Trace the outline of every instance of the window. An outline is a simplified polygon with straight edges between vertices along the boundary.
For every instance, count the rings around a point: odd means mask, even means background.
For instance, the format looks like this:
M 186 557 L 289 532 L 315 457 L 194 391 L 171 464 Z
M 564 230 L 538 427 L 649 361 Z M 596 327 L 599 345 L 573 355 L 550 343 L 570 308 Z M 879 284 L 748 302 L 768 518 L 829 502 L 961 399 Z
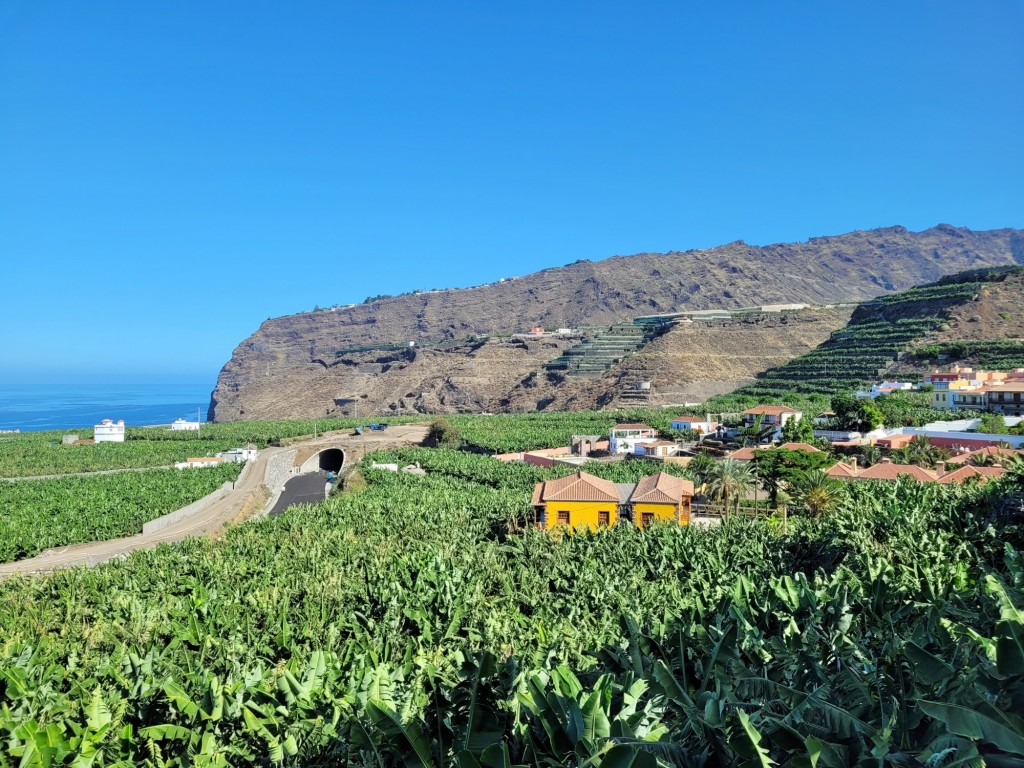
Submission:
M 557 511 L 557 519 L 558 525 L 564 525 L 568 526 L 570 522 L 570 515 L 569 511 L 563 511 Z
M 608 511 L 598 511 L 598 526 L 609 526 L 610 515 Z
M 654 518 L 654 514 L 650 512 L 643 512 L 642 515 L 642 527 L 647 528 L 653 522 Z

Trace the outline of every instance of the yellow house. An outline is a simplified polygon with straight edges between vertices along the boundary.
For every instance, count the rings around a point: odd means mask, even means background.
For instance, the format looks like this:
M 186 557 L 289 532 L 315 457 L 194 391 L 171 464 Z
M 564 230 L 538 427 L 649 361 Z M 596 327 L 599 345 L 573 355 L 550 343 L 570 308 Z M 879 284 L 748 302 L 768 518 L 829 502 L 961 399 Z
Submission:
M 537 510 L 540 527 L 548 530 L 561 526 L 576 530 L 584 528 L 593 530 L 617 524 L 619 515 L 620 493 L 615 483 L 578 470 L 573 475 L 536 484 L 531 505 Z
M 632 508 L 632 519 L 634 524 L 641 528 L 645 528 L 656 522 L 675 523 L 679 525 L 689 525 L 691 515 L 691 501 L 694 494 L 693 482 L 661 472 L 654 475 L 645 477 L 640 480 L 628 498 Z

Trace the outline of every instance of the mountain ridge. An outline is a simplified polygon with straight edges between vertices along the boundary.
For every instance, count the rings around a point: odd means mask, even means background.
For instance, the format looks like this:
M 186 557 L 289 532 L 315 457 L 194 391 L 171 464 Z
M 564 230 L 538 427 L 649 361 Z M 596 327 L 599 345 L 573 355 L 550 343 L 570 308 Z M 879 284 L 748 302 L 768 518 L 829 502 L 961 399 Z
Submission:
M 822 305 L 863 300 L 930 281 L 963 270 L 1024 263 L 1024 231 L 1012 229 L 978 231 L 943 224 L 916 233 L 899 226 L 814 237 L 798 243 L 751 246 L 739 241 L 708 249 L 613 256 L 599 261 L 580 261 L 485 285 L 378 298 L 356 306 L 271 318 L 238 346 L 221 372 L 210 402 L 214 420 L 332 414 L 347 397 L 366 400 L 367 411 L 440 410 L 503 408 L 499 389 L 515 390 L 543 361 L 544 350 L 488 347 L 494 371 L 474 371 L 464 397 L 445 378 L 448 363 L 465 363 L 474 353 L 434 355 L 436 365 L 423 367 L 421 378 L 401 383 L 409 392 L 397 393 L 370 379 L 387 378 L 389 371 L 406 370 L 419 352 L 388 351 L 392 358 L 366 359 L 375 346 L 447 342 L 526 331 L 535 326 L 556 327 L 605 326 L 641 315 L 788 302 Z M 549 350 L 555 358 L 562 350 L 556 345 Z M 518 402 L 515 409 L 530 408 L 529 402 Z

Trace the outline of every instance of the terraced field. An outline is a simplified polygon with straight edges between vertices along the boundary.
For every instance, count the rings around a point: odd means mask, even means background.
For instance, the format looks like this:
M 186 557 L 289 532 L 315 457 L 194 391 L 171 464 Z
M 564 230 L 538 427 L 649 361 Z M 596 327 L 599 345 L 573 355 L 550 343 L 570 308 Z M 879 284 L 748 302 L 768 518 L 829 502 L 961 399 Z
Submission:
M 817 348 L 759 376 L 755 382 L 738 390 L 734 394 L 764 398 L 776 398 L 794 394 L 826 396 L 863 387 L 885 376 L 887 368 L 918 340 L 941 327 L 947 320 L 949 310 L 971 299 L 978 292 L 980 281 L 966 281 L 917 288 L 863 303 L 854 313 L 850 323 Z

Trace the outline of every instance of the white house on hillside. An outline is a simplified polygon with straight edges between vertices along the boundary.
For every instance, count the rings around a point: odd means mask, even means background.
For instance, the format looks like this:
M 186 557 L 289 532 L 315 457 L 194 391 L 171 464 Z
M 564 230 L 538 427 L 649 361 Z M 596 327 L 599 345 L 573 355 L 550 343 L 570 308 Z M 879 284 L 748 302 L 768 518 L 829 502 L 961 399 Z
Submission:
M 171 425 L 171 430 L 176 431 L 196 431 L 200 430 L 201 423 L 198 421 L 192 422 L 179 418 L 174 421 Z

